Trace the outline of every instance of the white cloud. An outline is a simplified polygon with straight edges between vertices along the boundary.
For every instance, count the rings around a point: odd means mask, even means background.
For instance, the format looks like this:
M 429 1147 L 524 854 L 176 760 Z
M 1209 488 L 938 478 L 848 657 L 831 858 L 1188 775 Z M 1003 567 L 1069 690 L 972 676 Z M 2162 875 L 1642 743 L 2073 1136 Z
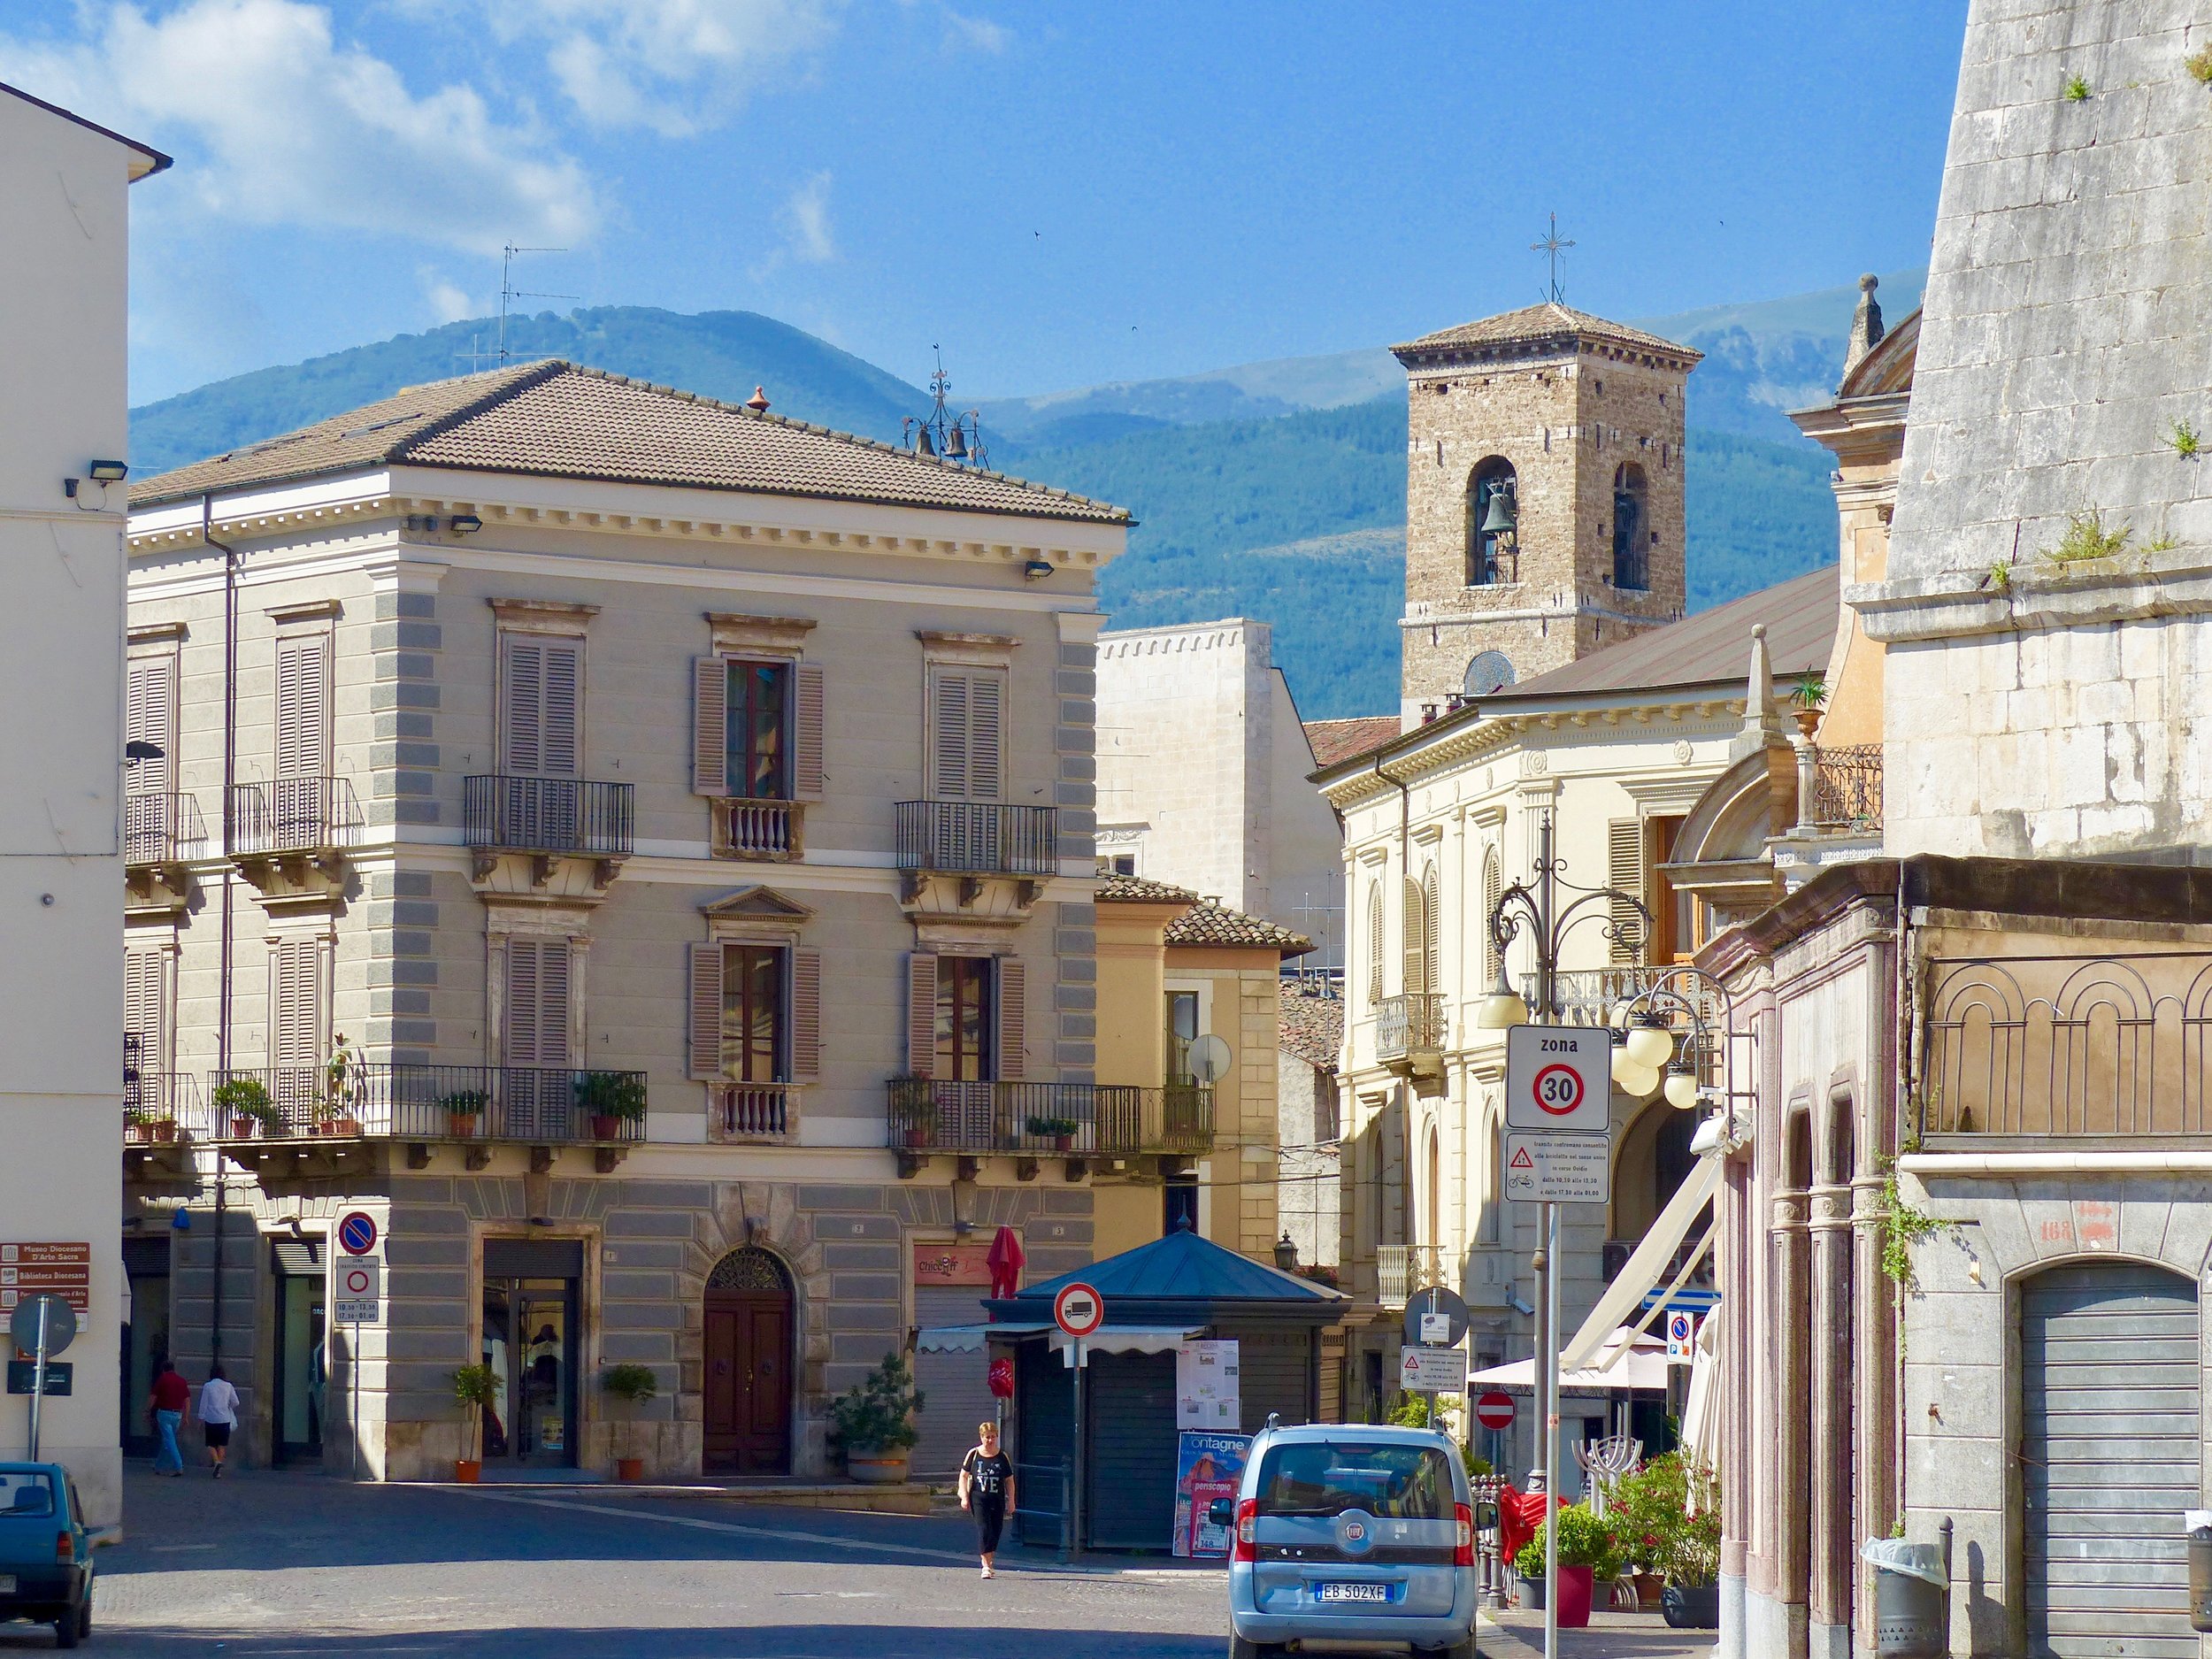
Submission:
M 1002 26 L 987 19 L 967 16 L 947 6 L 942 9 L 949 33 L 956 40 L 976 50 L 995 54 L 1004 51 L 1011 40 L 1010 32 Z
M 791 257 L 803 263 L 825 263 L 835 257 L 836 249 L 829 220 L 828 197 L 833 178 L 828 171 L 815 173 L 789 196 L 781 216 Z
M 568 244 L 589 236 L 601 211 L 581 165 L 529 127 L 496 120 L 473 88 L 455 84 L 417 96 L 388 62 L 334 39 L 328 11 L 299 0 L 190 0 L 158 19 L 127 3 L 85 13 L 86 36 L 73 45 L 37 45 L 0 36 L 0 77 L 162 146 L 184 151 L 179 178 L 210 215 L 250 224 L 291 224 L 402 235 L 485 255 L 507 241 Z
M 672 137 L 693 133 L 725 119 L 774 66 L 827 40 L 843 0 L 531 0 L 526 4 L 485 0 L 482 16 L 503 41 L 533 37 L 545 41 L 546 62 L 565 95 L 587 121 L 603 127 L 642 127 Z
M 450 323 L 482 315 L 489 308 L 479 306 L 464 289 L 432 267 L 422 266 L 418 268 L 418 277 L 423 287 L 424 295 L 439 323 Z

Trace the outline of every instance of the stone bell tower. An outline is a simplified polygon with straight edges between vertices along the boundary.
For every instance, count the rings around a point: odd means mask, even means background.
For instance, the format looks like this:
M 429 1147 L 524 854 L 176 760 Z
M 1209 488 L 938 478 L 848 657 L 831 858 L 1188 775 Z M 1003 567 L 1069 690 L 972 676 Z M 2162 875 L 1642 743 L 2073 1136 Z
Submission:
M 1495 692 L 1685 613 L 1684 388 L 1700 352 L 1551 301 L 1420 338 L 1393 349 L 1409 375 L 1406 603 L 1402 628 L 1402 718 L 1408 727 L 1468 696 Z

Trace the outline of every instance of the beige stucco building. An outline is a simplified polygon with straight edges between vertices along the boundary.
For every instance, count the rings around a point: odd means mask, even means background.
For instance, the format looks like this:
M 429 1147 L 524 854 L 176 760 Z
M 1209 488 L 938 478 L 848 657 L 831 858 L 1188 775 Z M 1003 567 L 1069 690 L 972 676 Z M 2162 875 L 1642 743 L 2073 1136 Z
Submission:
M 611 1448 L 601 1368 L 636 1361 L 660 1379 L 639 1448 L 657 1471 L 822 1471 L 826 1400 L 976 1289 L 981 1254 L 1001 1225 L 1021 1235 L 1033 1277 L 1091 1260 L 1103 1216 L 1158 1212 L 1163 1181 L 1214 1156 L 1210 1089 L 1182 1090 L 1170 1135 L 1164 1072 L 1106 1071 L 1093 895 L 1094 574 L 1123 544 L 1119 510 L 937 460 L 554 361 L 421 388 L 142 486 L 130 518 L 130 718 L 169 758 L 134 780 L 126 974 L 146 1082 L 127 1164 L 125 1248 L 136 1296 L 134 1364 L 165 1345 L 195 1376 L 219 1352 L 246 1396 L 250 1455 L 351 1464 L 375 1477 L 437 1477 L 471 1449 L 494 1462 L 603 1467 Z M 337 1322 L 334 1223 L 357 1209 L 378 1225 L 382 1299 L 358 1329 Z M 499 1379 L 480 1447 L 464 1446 L 450 1374 L 480 1360 Z M 968 1417 L 977 1378 L 948 1392 L 940 1417 Z M 926 1411 L 924 1463 L 953 1432 Z

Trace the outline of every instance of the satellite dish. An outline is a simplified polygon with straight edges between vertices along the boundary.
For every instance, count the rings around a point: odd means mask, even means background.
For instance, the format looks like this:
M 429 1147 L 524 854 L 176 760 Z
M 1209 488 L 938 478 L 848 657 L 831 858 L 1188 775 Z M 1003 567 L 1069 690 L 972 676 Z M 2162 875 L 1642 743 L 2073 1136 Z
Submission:
M 1225 1039 L 1209 1033 L 1194 1040 L 1189 1047 L 1187 1063 L 1191 1075 L 1199 1084 L 1210 1086 L 1225 1075 L 1233 1061 L 1233 1052 Z
M 1466 695 L 1479 697 L 1493 695 L 1515 683 L 1515 670 L 1509 657 L 1499 650 L 1486 650 L 1478 654 L 1470 663 L 1463 680 L 1463 690 Z

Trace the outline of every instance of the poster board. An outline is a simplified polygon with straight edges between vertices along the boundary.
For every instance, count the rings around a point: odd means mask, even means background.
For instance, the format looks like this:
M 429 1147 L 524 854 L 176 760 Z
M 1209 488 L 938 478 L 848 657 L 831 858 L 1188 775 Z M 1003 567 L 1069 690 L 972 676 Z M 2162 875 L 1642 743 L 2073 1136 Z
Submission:
M 1181 1558 L 1225 1558 L 1230 1550 L 1230 1528 L 1213 1525 L 1208 1517 L 1208 1510 L 1215 1499 L 1234 1500 L 1240 1486 L 1252 1438 L 1246 1435 L 1185 1431 L 1179 1434 L 1178 1469 L 1171 1554 Z
M 1177 1429 L 1234 1434 L 1241 1426 L 1239 1344 L 1234 1339 L 1186 1341 L 1177 1347 Z

